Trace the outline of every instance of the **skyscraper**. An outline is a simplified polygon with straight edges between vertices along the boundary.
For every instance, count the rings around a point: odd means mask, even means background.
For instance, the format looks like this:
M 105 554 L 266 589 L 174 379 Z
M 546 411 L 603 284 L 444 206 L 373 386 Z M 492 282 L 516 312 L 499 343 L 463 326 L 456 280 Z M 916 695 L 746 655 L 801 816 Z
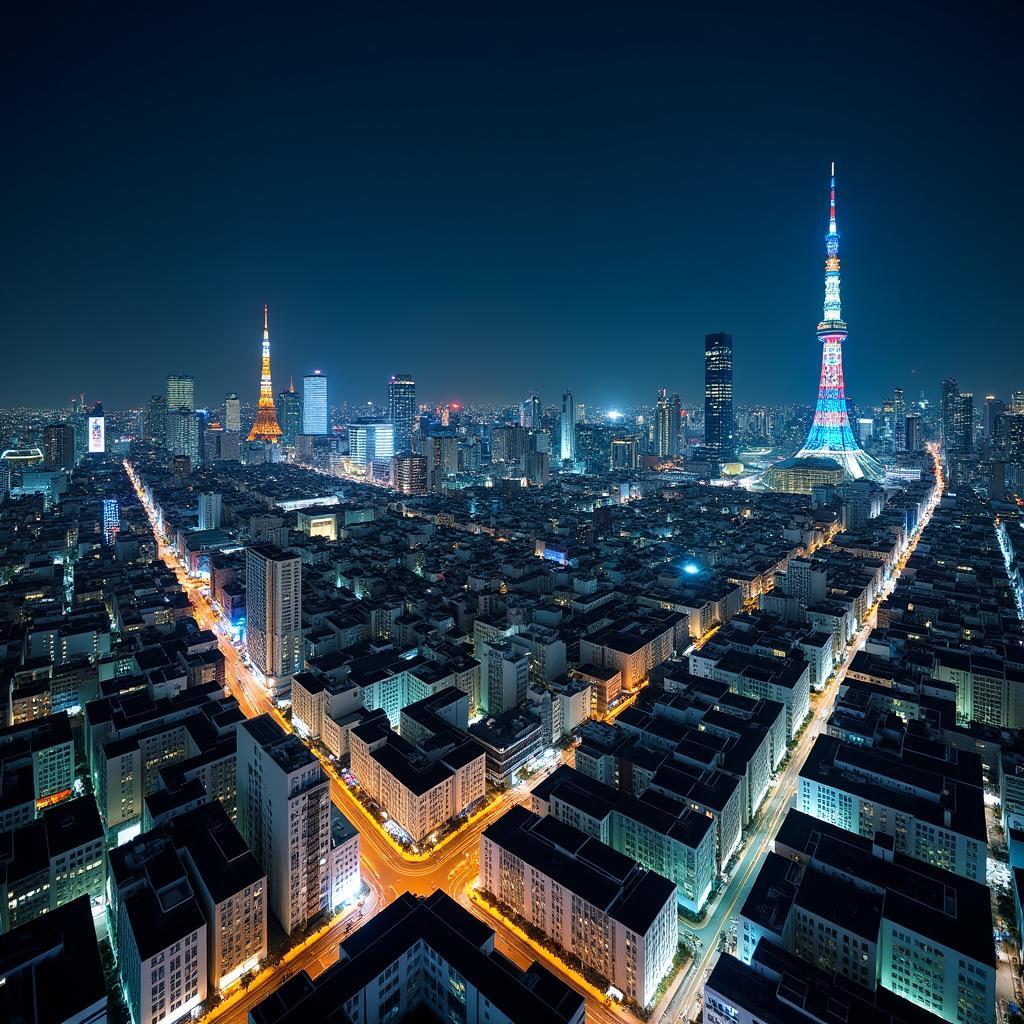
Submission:
M 893 424 L 894 448 L 897 453 L 907 451 L 906 436 L 906 410 L 902 388 L 895 388 L 892 396 L 893 410 Z
M 563 462 L 574 462 L 576 457 L 576 407 L 571 390 L 566 390 L 562 397 L 562 408 L 560 422 L 560 457 Z
M 302 422 L 302 405 L 300 397 L 295 390 L 293 381 L 291 380 L 289 390 L 279 393 L 277 401 L 277 417 L 282 430 L 281 442 L 287 445 L 295 445 L 297 435 L 301 432 Z
M 839 237 L 836 225 L 835 175 L 833 162 L 830 185 L 829 230 L 826 237 L 825 286 L 823 317 L 817 328 L 817 335 L 822 344 L 821 374 L 817 404 L 812 425 L 804 445 L 794 458 L 830 459 L 839 464 L 848 478 L 880 480 L 883 475 L 882 469 L 876 461 L 861 449 L 855 438 L 850 425 L 843 372 L 842 345 L 847 336 L 847 324 L 841 319 Z
M 528 429 L 538 429 L 541 424 L 541 411 L 540 400 L 536 394 L 532 393 L 521 403 L 520 410 L 520 425 Z
M 325 435 L 329 433 L 328 394 L 328 379 L 316 369 L 313 374 L 305 376 L 303 380 L 303 390 L 302 433 L 306 435 Z
M 705 437 L 704 444 L 710 460 L 719 465 L 733 460 L 735 456 L 733 400 L 733 340 L 731 335 L 724 333 L 705 335 Z
M 655 431 L 654 454 L 661 458 L 667 458 L 670 453 L 670 432 L 671 412 L 666 389 L 662 388 L 658 392 L 655 414 Z
M 166 407 L 168 411 L 185 408 L 191 411 L 195 411 L 195 389 L 194 378 L 189 375 L 169 375 L 167 378 Z
M 974 397 L 972 392 L 960 392 L 955 408 L 954 427 L 954 450 L 962 454 L 969 454 L 973 448 L 974 408 Z
M 250 547 L 246 552 L 246 643 L 250 660 L 267 680 L 268 689 L 274 691 L 286 689 L 291 676 L 303 668 L 303 654 L 301 572 L 301 557 L 274 545 L 263 544 Z
M 233 392 L 226 395 L 224 404 L 225 414 L 224 428 L 226 431 L 241 432 L 241 405 L 240 400 L 237 394 Z
M 349 445 L 349 460 L 357 466 L 364 467 L 377 460 L 389 460 L 396 453 L 393 422 L 375 420 L 373 421 L 357 421 L 346 425 Z
M 147 403 L 144 414 L 143 431 L 145 439 L 157 445 L 164 446 L 166 442 L 167 423 L 166 418 L 167 410 L 166 399 L 164 395 L 152 395 Z
M 923 447 L 923 440 L 920 414 L 914 413 L 906 417 L 905 422 L 905 436 L 906 450 L 912 452 L 920 451 Z
M 942 444 L 948 451 L 954 447 L 956 431 L 955 426 L 960 390 L 956 379 L 950 377 L 943 380 L 940 386 L 940 409 Z
M 668 456 L 673 457 L 681 456 L 684 446 L 682 438 L 682 416 L 681 399 L 677 393 L 673 393 L 669 402 L 669 447 Z
M 984 402 L 983 421 L 983 437 L 987 440 L 991 438 L 995 431 L 995 425 L 998 418 L 1003 412 L 1005 407 L 1003 401 L 994 395 L 987 395 Z
M 412 452 L 412 438 L 416 415 L 416 385 L 410 374 L 395 374 L 390 378 L 388 388 L 389 410 L 389 420 L 394 426 L 394 448 L 396 453 Z
M 199 494 L 198 509 L 198 529 L 203 530 L 210 530 L 219 529 L 222 524 L 222 494 L 214 492 L 203 492 Z
M 247 438 L 248 442 L 259 441 L 275 444 L 279 443 L 282 431 L 278 422 L 272 387 L 268 308 L 265 303 L 264 310 L 264 323 L 262 343 L 260 392 L 255 420 Z
M 73 427 L 66 423 L 49 424 L 44 431 L 44 443 L 43 447 L 44 463 L 50 468 L 68 470 L 73 469 L 75 464 L 75 435 Z
M 167 427 L 167 449 L 173 456 L 189 456 L 193 468 L 202 464 L 202 438 L 201 415 L 183 406 L 168 410 L 166 419 Z

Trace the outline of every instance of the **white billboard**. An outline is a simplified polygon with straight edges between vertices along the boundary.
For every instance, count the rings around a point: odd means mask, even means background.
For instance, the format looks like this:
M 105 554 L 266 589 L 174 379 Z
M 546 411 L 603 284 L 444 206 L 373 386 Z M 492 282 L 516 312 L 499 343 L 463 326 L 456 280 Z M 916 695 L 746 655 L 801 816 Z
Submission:
M 103 416 L 92 416 L 88 418 L 88 451 L 91 453 L 101 453 L 105 452 L 105 420 Z

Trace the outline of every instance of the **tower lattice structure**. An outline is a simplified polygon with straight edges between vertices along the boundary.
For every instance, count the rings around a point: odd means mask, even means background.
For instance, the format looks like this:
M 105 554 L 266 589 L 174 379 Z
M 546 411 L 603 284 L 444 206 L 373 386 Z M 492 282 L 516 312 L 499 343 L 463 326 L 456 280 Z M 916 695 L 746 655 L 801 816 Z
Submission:
M 269 329 L 268 306 L 264 306 L 264 326 L 263 333 L 260 395 L 255 420 L 247 438 L 248 442 L 257 441 L 268 442 L 278 444 L 283 432 L 278 422 L 272 386 Z
M 834 162 L 831 167 L 829 230 L 826 236 L 825 291 L 822 321 L 818 324 L 817 335 L 822 344 L 821 376 L 814 420 L 804 445 L 794 458 L 829 458 L 839 463 L 850 478 L 879 480 L 884 474 L 882 468 L 875 459 L 860 448 L 850 425 L 843 372 L 842 345 L 847 336 L 847 325 L 842 318 L 840 291 L 839 235 L 836 224 L 836 200 L 835 169 Z

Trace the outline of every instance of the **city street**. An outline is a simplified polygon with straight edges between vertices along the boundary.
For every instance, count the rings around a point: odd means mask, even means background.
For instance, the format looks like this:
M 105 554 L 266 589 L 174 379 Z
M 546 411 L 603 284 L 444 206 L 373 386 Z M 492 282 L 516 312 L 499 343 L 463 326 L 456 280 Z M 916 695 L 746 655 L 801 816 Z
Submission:
M 371 893 L 359 916 L 363 921 L 405 891 L 424 895 L 441 888 L 496 930 L 498 948 L 523 968 L 538 958 L 587 998 L 587 1020 L 607 1024 L 631 1016 L 591 994 L 578 977 L 508 930 L 468 898 L 467 891 L 476 879 L 479 837 L 490 821 L 512 806 L 525 802 L 530 792 L 525 784 L 509 791 L 425 861 L 411 861 L 386 837 L 344 784 L 332 772 L 331 798 L 361 833 L 362 876 Z M 840 687 L 853 659 L 876 622 L 878 605 L 888 597 L 934 510 L 934 501 L 923 516 L 919 528 L 861 629 L 848 647 L 846 657 L 823 692 L 811 696 L 811 717 L 761 808 L 755 828 L 746 836 L 744 848 L 730 879 L 702 925 L 691 928 L 701 942 L 694 961 L 662 998 L 651 1019 L 666 1022 L 693 1019 L 700 1005 L 701 985 L 717 958 L 719 941 L 740 909 L 755 880 L 761 862 L 796 793 L 800 769 L 816 738 L 824 731 Z M 194 608 L 198 625 L 215 632 L 225 659 L 227 683 L 247 717 L 270 712 L 284 728 L 290 728 L 253 675 L 202 585 L 189 577 L 159 533 L 152 509 L 147 506 L 162 560 L 175 571 Z M 296 952 L 281 968 L 261 976 L 245 993 L 229 999 L 208 1017 L 230 1024 L 243 1024 L 249 1009 L 297 971 L 305 969 L 316 975 L 337 959 L 337 945 L 355 920 L 348 916 Z M 533 786 L 563 762 L 560 758 L 529 780 Z M 941 494 L 941 471 L 934 451 L 937 467 L 937 496 Z M 140 499 L 145 504 L 144 492 L 132 475 Z

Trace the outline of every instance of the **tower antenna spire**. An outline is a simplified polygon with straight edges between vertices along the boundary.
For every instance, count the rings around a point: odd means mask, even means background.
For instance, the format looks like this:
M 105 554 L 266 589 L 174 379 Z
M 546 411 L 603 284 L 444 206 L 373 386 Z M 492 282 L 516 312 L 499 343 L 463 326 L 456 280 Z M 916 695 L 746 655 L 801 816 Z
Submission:
M 278 444 L 282 433 L 277 418 L 272 386 L 268 310 L 268 305 L 264 304 L 264 324 L 262 346 L 260 394 L 256 417 L 247 439 L 249 442 L 260 441 Z

